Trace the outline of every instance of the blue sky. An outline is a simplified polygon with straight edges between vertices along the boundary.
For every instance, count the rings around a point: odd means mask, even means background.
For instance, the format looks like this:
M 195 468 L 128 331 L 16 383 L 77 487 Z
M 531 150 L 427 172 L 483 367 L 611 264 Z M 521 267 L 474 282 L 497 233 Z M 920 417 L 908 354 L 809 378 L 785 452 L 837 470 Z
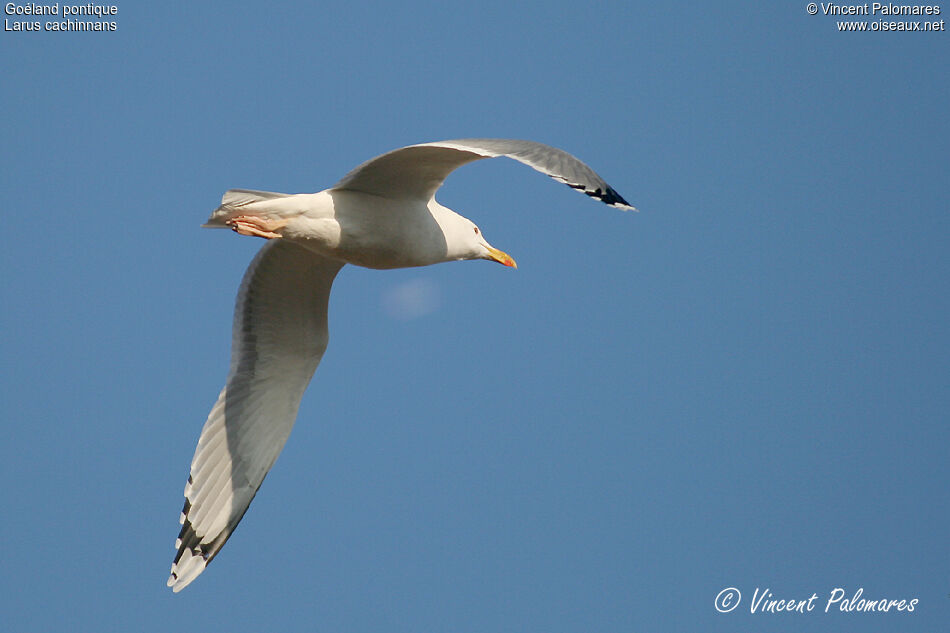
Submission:
M 449 631 L 934 631 L 950 618 L 947 482 L 950 322 L 948 189 L 950 61 L 947 33 L 838 33 L 833 17 L 807 15 L 804 3 L 481 3 L 153 4 L 121 2 L 114 33 L 1 33 L 0 169 L 5 227 L 0 290 L 3 575 L 0 606 L 8 630 Z M 200 579 L 177 596 L 165 587 L 188 468 L 200 428 L 226 375 L 234 291 L 260 240 L 198 228 L 230 186 L 294 192 L 321 190 L 368 157 L 413 142 L 476 136 L 527 138 L 561 147 L 584 159 L 641 212 L 623 213 L 598 204 L 510 160 L 481 161 L 452 174 L 438 199 L 479 224 L 489 241 L 518 259 L 517 272 L 481 261 L 385 272 L 346 267 L 333 288 L 330 347 L 304 400 L 293 436 L 232 539 Z M 919 599 L 914 613 L 823 613 L 835 587 L 870 598 Z M 749 613 L 751 595 L 768 587 L 778 598 L 820 597 L 814 613 Z M 717 613 L 713 600 L 731 586 L 744 596 L 735 612 Z

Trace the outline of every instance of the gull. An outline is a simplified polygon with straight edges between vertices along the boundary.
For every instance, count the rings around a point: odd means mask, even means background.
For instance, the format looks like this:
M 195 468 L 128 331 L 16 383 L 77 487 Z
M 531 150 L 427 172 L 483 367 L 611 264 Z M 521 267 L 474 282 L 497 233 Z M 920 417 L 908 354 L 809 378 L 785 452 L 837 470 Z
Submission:
M 610 206 L 625 210 L 636 210 L 587 165 L 561 149 L 530 141 L 499 139 L 464 139 L 417 144 L 390 151 L 359 165 L 328 190 L 310 194 L 289 194 L 241 189 L 228 190 L 204 227 L 233 229 L 236 233 L 268 239 L 249 265 L 238 292 L 233 322 L 231 362 L 226 382 L 201 431 L 184 491 L 185 499 L 175 557 L 167 584 L 176 594 L 192 582 L 215 557 L 240 522 L 290 434 L 304 392 L 328 344 L 328 302 L 333 279 L 346 263 L 376 269 L 414 267 L 459 260 L 486 259 L 517 268 L 513 257 L 487 243 L 478 225 L 435 201 L 435 193 L 452 170 L 476 160 L 507 156 Z

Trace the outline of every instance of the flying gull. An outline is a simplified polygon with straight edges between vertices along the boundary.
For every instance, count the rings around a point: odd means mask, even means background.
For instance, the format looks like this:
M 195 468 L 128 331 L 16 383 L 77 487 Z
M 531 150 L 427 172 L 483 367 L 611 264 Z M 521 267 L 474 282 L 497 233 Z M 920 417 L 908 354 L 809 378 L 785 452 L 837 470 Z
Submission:
M 489 245 L 476 224 L 436 202 L 434 195 L 446 177 L 458 167 L 480 159 L 507 156 L 610 206 L 626 210 L 636 210 L 588 166 L 564 151 L 537 142 L 499 139 L 466 139 L 412 145 L 377 156 L 352 170 L 331 188 L 312 194 L 288 194 L 238 189 L 228 190 L 204 227 L 223 228 L 268 240 L 248 267 L 238 293 L 233 324 L 231 365 L 225 384 L 202 429 L 186 485 L 176 555 L 167 584 L 177 593 L 192 582 L 218 553 L 241 520 L 291 432 L 303 394 L 328 344 L 327 310 L 332 281 L 345 263 L 377 269 L 412 267 L 458 260 L 487 259 L 515 268 L 513 257 Z

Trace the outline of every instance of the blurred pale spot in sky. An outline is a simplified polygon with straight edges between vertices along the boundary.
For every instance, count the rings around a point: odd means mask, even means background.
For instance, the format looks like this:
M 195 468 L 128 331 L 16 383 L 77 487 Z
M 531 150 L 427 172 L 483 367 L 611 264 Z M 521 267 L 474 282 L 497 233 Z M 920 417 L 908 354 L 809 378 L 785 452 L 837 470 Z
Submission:
M 439 308 L 439 291 L 437 286 L 433 281 L 426 279 L 413 279 L 394 285 L 383 292 L 382 303 L 384 311 L 390 316 L 399 320 L 409 320 L 419 318 L 430 314 Z

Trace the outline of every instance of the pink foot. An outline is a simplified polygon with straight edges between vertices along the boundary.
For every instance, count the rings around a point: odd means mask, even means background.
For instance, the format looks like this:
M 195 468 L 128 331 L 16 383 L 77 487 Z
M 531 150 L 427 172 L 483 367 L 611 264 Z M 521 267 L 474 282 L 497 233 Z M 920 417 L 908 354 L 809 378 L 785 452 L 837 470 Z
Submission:
M 281 234 L 276 232 L 284 227 L 288 224 L 288 220 L 268 220 L 253 216 L 240 215 L 226 221 L 227 226 L 236 232 L 242 235 L 256 236 L 268 239 L 283 237 Z

